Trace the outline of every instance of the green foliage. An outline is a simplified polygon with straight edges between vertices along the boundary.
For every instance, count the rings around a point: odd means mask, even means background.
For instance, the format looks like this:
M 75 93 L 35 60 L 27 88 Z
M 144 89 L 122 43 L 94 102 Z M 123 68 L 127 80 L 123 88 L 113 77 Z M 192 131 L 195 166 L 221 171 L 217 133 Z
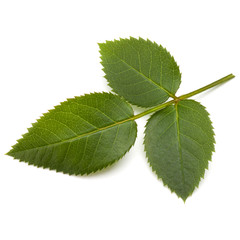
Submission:
M 208 166 L 208 161 L 211 159 L 212 151 L 214 151 L 214 135 L 212 126 L 207 112 L 204 107 L 197 102 L 192 100 L 183 100 L 173 106 L 169 106 L 166 108 L 155 113 L 147 122 L 145 134 L 145 150 L 150 164 L 153 170 L 162 181 L 165 184 L 180 197 L 185 201 L 188 196 L 191 195 L 195 187 L 199 185 L 200 179 L 204 177 L 204 173 Z
M 128 151 L 135 142 L 137 129 L 135 121 L 124 121 L 134 115 L 131 106 L 117 96 L 110 93 L 96 93 L 68 100 L 47 113 L 40 119 L 29 129 L 28 133 L 23 136 L 8 154 L 13 157 L 37 166 L 40 166 L 70 174 L 88 174 L 104 168 L 118 160 Z
M 161 46 L 148 40 L 146 41 L 141 38 L 137 39 L 132 38 L 128 39 L 122 39 L 119 41 L 116 40 L 112 42 L 108 41 L 105 43 L 99 44 L 102 61 L 103 69 L 107 76 L 105 76 L 113 90 L 118 94 L 122 96 L 128 101 L 133 104 L 144 107 L 150 107 L 165 102 L 169 97 L 173 97 L 179 87 L 181 79 L 181 75 L 178 67 L 173 57 Z
M 198 185 L 205 172 L 214 150 L 214 133 L 208 114 L 204 107 L 195 101 L 186 99 L 235 77 L 231 74 L 204 87 L 179 97 L 174 96 L 181 82 L 181 75 L 178 67 L 173 57 L 161 46 L 148 40 L 131 38 L 117 40 L 99 44 L 105 76 L 113 90 L 122 97 L 109 93 L 95 93 L 69 99 L 42 116 L 7 154 L 19 160 L 40 167 L 47 168 L 69 174 L 90 174 L 106 167 L 123 157 L 135 142 L 137 131 L 135 120 L 150 113 L 156 112 L 147 122 L 144 142 L 148 160 L 153 170 L 169 188 L 185 201 Z M 134 116 L 132 108 L 125 100 L 142 107 L 156 106 Z M 170 96 L 172 100 L 165 102 Z

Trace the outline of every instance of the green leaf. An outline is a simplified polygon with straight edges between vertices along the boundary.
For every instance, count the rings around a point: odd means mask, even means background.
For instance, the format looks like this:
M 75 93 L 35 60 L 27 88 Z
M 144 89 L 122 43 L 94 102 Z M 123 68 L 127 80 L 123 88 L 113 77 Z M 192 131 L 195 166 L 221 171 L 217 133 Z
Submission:
M 169 97 L 173 97 L 179 87 L 181 80 L 181 75 L 178 67 L 173 57 L 161 46 L 148 40 L 145 40 L 141 38 L 137 39 L 131 37 L 130 39 L 122 39 L 99 44 L 102 62 L 106 76 L 105 76 L 113 90 L 131 103 L 139 106 L 146 107 L 154 106 L 165 102 Z
M 95 93 L 88 95 L 69 99 L 53 109 L 40 118 L 18 142 L 8 154 L 20 160 L 36 166 L 52 169 L 70 174 L 88 174 L 104 168 L 118 160 L 129 150 L 134 143 L 136 138 L 137 129 L 135 121 L 131 120 L 133 113 L 131 106 L 116 95 L 108 93 Z
M 153 170 L 162 181 L 174 192 L 185 201 L 198 185 L 200 181 L 204 176 L 205 169 L 208 169 L 208 161 L 211 160 L 212 153 L 214 150 L 214 134 L 212 125 L 207 112 L 201 104 L 192 100 L 184 100 L 155 113 L 148 121 L 145 132 L 145 150 L 150 164 Z

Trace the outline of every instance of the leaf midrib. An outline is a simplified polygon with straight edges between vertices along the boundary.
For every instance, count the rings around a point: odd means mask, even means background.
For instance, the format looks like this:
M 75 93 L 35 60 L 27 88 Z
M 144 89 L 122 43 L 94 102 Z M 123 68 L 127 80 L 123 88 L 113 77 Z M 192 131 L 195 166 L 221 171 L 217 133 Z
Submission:
M 33 150 L 46 147 L 55 146 L 66 143 L 75 141 L 87 136 L 92 135 L 99 132 L 104 131 L 108 129 L 112 128 L 116 126 L 118 126 L 129 121 L 134 121 L 134 116 L 131 117 L 114 123 L 106 126 L 104 127 L 98 128 L 92 131 L 86 132 L 88 133 L 81 134 L 77 136 L 67 139 L 65 139 L 61 141 L 54 143 L 49 144 L 37 147 L 32 148 L 19 151 L 13 151 L 13 153 L 18 153 Z M 12 151 L 8 152 L 11 153 L 11 152 Z
M 178 143 L 179 157 L 181 169 L 182 177 L 183 185 L 185 182 L 184 170 L 183 163 L 182 154 L 182 150 L 180 138 L 180 134 L 179 119 L 178 107 L 178 103 L 175 104 L 176 113 L 176 117 L 177 133 Z
M 112 50 L 111 53 L 115 56 L 122 62 L 132 69 L 133 70 L 138 74 L 150 81 L 151 83 L 155 85 L 159 88 L 161 89 L 170 96 L 170 97 L 175 98 L 174 94 L 170 93 L 168 90 L 154 82 L 153 80 L 148 77 L 140 71 L 139 71 L 128 63 L 122 59 L 115 53 Z

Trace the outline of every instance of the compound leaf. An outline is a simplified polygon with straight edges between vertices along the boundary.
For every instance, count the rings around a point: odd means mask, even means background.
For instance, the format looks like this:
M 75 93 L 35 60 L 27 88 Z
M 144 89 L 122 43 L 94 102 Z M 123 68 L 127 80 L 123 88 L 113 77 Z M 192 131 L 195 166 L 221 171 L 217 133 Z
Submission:
M 136 138 L 137 129 L 135 121 L 130 119 L 133 115 L 133 111 L 130 105 L 117 96 L 109 93 L 96 93 L 70 99 L 60 104 L 40 118 L 18 142 L 7 155 L 14 156 L 12 157 L 36 166 L 52 169 L 70 174 L 88 174 L 104 168 L 118 160 L 129 150 L 134 143 Z
M 131 103 L 139 106 L 146 107 L 154 106 L 165 102 L 169 97 L 173 97 L 179 87 L 181 80 L 181 75 L 177 64 L 172 56 L 162 46 L 152 42 L 149 40 L 145 40 L 141 38 L 137 39 L 131 37 L 130 39 L 122 39 L 99 44 L 102 62 L 106 76 L 105 76 L 113 90 Z
M 145 132 L 145 150 L 152 169 L 163 182 L 166 185 L 174 192 L 185 201 L 188 196 L 191 195 L 195 188 L 199 185 L 200 179 L 204 177 L 204 172 L 208 167 L 208 163 L 214 150 L 214 134 L 212 125 L 207 112 L 201 104 L 192 100 L 183 100 L 175 104 L 159 111 L 153 115 L 151 117 L 148 121 Z

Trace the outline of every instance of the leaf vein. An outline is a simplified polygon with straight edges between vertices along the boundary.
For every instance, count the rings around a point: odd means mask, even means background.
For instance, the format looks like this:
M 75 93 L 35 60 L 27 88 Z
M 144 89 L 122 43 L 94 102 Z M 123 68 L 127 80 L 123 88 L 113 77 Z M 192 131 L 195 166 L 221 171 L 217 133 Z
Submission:
M 175 107 L 176 111 L 176 115 L 177 131 L 178 144 L 179 158 L 180 164 L 182 176 L 182 183 L 184 186 L 185 182 L 184 170 L 183 165 L 182 152 L 181 148 L 180 133 L 179 119 L 178 106 L 177 108 L 178 104 L 176 104 Z
M 132 66 L 124 60 L 120 58 L 117 54 L 112 51 L 113 56 L 114 55 L 123 63 L 134 70 L 135 72 L 148 80 L 150 80 L 148 81 L 155 85 L 159 88 L 166 92 L 169 96 L 173 97 L 174 95 L 168 91 L 168 90 L 163 87 L 159 85 L 151 79 L 141 72 Z

